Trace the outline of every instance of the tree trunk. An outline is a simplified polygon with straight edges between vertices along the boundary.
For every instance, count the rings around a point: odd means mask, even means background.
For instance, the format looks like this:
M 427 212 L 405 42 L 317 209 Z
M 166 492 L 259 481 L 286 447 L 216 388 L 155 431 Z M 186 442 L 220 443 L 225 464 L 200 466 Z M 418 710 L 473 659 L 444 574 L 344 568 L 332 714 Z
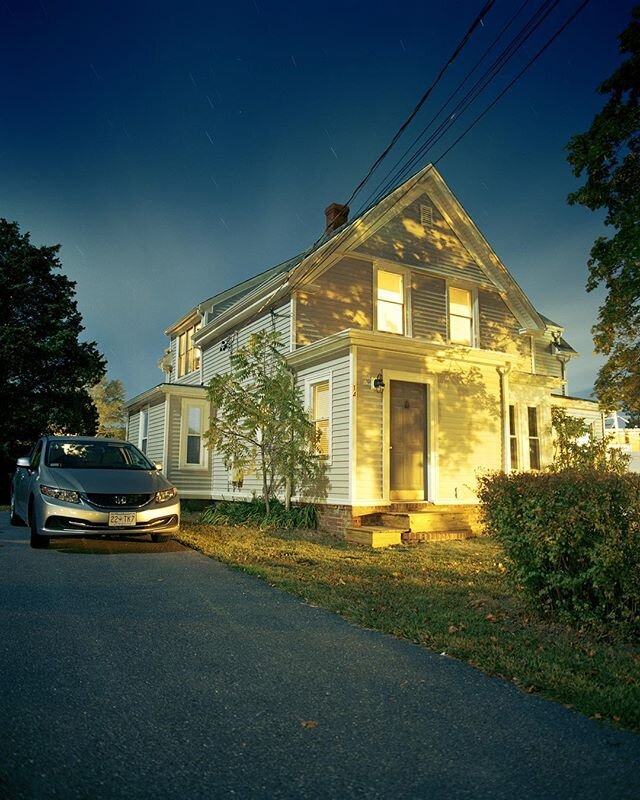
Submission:
M 291 504 L 292 484 L 291 476 L 287 476 L 285 482 L 285 509 L 287 512 L 290 511 Z

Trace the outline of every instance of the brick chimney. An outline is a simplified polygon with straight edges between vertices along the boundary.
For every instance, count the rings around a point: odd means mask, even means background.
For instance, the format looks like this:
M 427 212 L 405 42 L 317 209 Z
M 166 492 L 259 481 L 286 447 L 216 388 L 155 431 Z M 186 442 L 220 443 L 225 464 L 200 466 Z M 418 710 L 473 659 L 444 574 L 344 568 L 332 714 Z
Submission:
M 332 203 L 325 209 L 326 223 L 325 232 L 329 234 L 333 232 L 343 225 L 348 221 L 349 207 L 345 205 L 337 203 Z

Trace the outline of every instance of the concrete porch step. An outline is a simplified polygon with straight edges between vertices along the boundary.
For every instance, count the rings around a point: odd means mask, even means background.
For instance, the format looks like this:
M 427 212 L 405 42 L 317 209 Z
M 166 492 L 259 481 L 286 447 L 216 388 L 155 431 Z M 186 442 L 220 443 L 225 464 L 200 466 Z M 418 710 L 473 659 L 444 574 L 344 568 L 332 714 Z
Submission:
M 463 510 L 453 511 L 440 510 L 425 512 L 385 512 L 363 517 L 363 523 L 371 525 L 378 525 L 409 530 L 413 533 L 429 533 L 467 530 L 471 533 L 476 526 L 476 518 Z
M 469 529 L 461 530 L 439 531 L 433 532 L 416 532 L 410 531 L 403 536 L 403 543 L 413 543 L 439 541 L 462 540 L 473 538 L 474 532 Z

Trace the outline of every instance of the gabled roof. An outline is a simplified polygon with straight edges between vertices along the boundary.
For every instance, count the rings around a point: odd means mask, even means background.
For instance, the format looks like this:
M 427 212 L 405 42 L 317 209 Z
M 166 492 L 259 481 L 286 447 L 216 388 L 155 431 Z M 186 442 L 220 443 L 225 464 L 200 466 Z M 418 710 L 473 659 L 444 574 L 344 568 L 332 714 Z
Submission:
M 211 297 L 199 304 L 189 313 L 202 315 L 204 309 L 216 314 L 197 332 L 195 342 L 202 345 L 221 334 L 227 329 L 284 297 L 288 292 L 311 282 L 348 252 L 371 236 L 423 193 L 427 192 L 443 217 L 461 241 L 473 262 L 486 278 L 487 282 L 499 291 L 524 330 L 542 334 L 549 326 L 561 328 L 540 315 L 444 181 L 434 166 L 428 165 L 384 198 L 336 231 L 322 237 L 307 251 L 225 291 Z M 166 332 L 170 333 L 189 318 L 188 314 Z

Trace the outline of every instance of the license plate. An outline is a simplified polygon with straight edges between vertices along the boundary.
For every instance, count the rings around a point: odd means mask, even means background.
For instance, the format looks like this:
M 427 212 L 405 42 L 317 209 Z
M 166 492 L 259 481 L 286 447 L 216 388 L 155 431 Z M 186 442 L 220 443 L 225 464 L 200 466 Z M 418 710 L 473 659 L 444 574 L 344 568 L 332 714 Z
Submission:
M 136 524 L 137 516 L 135 512 L 111 512 L 109 515 L 109 519 L 108 523 L 109 527 L 134 527 Z

